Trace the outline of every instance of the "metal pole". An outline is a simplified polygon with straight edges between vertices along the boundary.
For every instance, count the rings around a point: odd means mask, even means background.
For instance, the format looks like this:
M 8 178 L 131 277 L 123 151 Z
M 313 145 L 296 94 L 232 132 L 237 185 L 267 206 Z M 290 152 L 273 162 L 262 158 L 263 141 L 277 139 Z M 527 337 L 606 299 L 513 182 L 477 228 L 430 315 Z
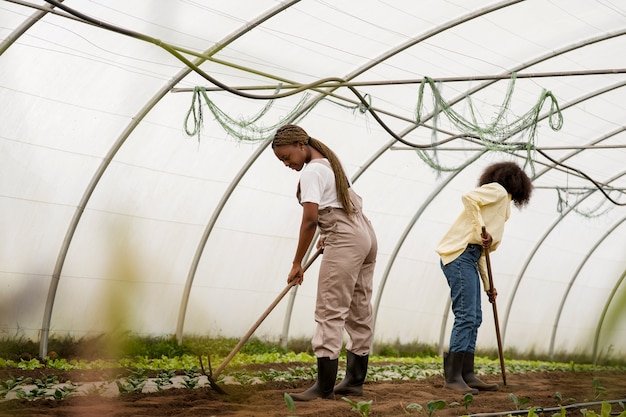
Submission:
M 614 145 L 599 145 L 577 146 L 573 145 L 567 146 L 548 146 L 534 147 L 531 149 L 540 150 L 575 150 L 582 149 L 580 150 L 593 149 L 621 149 L 626 148 L 626 145 L 612 144 Z M 432 149 L 436 149 L 438 151 L 481 151 L 485 150 L 485 147 L 442 147 L 433 146 Z M 406 151 L 410 150 L 415 151 L 415 148 L 406 146 L 392 146 L 389 150 L 398 151 Z M 519 143 L 508 142 L 501 144 L 505 147 L 509 147 L 514 151 L 516 146 L 524 146 L 525 150 L 526 143 L 521 144 Z M 427 147 L 422 149 L 428 149 Z
M 619 68 L 617 69 L 604 69 L 572 71 L 546 72 L 542 72 L 519 74 L 514 75 L 516 79 L 558 77 L 574 76 L 597 75 L 605 75 L 622 74 L 626 73 L 626 68 Z M 352 86 L 350 87 L 376 86 L 418 84 L 425 82 L 423 77 L 418 79 L 382 80 L 374 81 L 330 82 L 317 85 L 318 88 L 327 87 L 335 88 Z M 496 80 L 502 80 L 511 78 L 513 73 L 506 74 L 445 77 L 431 78 L 432 82 L 462 82 Z M 235 86 L 230 88 L 241 91 L 260 90 L 275 90 L 279 86 L 275 85 L 250 85 L 246 86 Z M 293 89 L 300 88 L 306 84 L 295 83 L 280 86 L 281 89 Z M 186 92 L 193 92 L 195 88 L 172 88 L 171 93 Z M 207 87 L 204 91 L 224 91 L 219 87 Z

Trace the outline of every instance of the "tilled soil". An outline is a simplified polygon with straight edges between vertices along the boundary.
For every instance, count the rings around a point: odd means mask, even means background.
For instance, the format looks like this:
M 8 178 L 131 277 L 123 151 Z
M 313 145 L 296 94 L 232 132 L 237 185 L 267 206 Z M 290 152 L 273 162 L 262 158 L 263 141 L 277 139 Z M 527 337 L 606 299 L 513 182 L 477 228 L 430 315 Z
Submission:
M 310 386 L 311 381 L 290 383 L 280 382 L 252 385 L 223 385 L 228 395 L 222 395 L 207 387 L 192 390 L 179 388 L 166 390 L 156 393 L 128 394 L 113 398 L 94 396 L 74 396 L 62 401 L 46 400 L 29 401 L 14 399 L 0 403 L 0 416 L 129 416 L 213 416 L 254 417 L 317 416 L 322 417 L 359 416 L 348 403 L 339 398 L 332 400 L 316 400 L 304 403 L 296 403 L 295 413 L 286 407 L 283 396 L 284 392 L 297 392 Z M 427 403 L 433 400 L 444 400 L 448 404 L 446 408 L 434 412 L 433 416 L 443 417 L 482 413 L 508 412 L 518 413 L 510 393 L 521 399 L 525 397 L 529 400 L 522 408 L 536 407 L 551 408 L 560 405 L 554 394 L 559 393 L 563 405 L 608 400 L 626 400 L 626 372 L 538 372 L 521 374 L 507 374 L 507 386 L 502 386 L 499 376 L 483 376 L 484 381 L 500 383 L 501 389 L 496 392 L 482 392 L 474 397 L 473 403 L 466 409 L 462 404 L 462 395 L 444 388 L 442 376 L 436 376 L 421 380 L 390 382 L 366 382 L 363 397 L 352 397 L 356 401 L 372 401 L 370 417 L 415 415 L 427 416 Z M 88 379 L 87 373 L 64 372 L 61 380 L 84 381 Z M 406 408 L 411 403 L 419 404 L 425 409 L 420 413 Z M 567 416 L 581 416 L 579 409 L 570 409 Z M 613 407 L 613 411 L 624 411 L 617 402 Z M 544 415 L 550 416 L 557 412 L 548 410 Z M 599 406 L 586 406 L 585 408 L 599 410 Z M 593 382 L 595 378 L 598 382 L 595 388 Z

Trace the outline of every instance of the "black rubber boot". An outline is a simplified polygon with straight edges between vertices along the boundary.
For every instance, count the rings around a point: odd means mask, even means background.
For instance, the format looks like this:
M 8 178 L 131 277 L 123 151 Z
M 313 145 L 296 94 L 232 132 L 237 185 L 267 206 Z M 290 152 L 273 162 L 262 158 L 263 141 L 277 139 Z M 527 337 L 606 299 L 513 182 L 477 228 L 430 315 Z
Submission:
M 464 355 L 464 352 L 451 352 L 447 353 L 444 353 L 444 376 L 445 380 L 444 387 L 463 393 L 468 393 L 477 394 L 479 391 L 468 386 L 462 377 L 462 371 Z
M 334 394 L 333 390 L 336 379 L 338 367 L 338 359 L 331 360 L 329 357 L 322 357 L 317 359 L 318 372 L 315 384 L 305 391 L 301 393 L 294 394 L 290 394 L 294 401 L 309 401 L 317 398 L 330 399 L 334 399 Z
M 474 353 L 470 352 L 465 352 L 464 354 L 462 370 L 462 377 L 465 382 L 469 387 L 477 389 L 481 391 L 498 391 L 498 384 L 488 384 L 477 378 L 474 372 Z
M 363 391 L 362 387 L 367 374 L 368 362 L 369 355 L 359 356 L 347 350 L 347 359 L 346 374 L 344 379 L 334 387 L 335 394 L 344 395 L 362 395 Z

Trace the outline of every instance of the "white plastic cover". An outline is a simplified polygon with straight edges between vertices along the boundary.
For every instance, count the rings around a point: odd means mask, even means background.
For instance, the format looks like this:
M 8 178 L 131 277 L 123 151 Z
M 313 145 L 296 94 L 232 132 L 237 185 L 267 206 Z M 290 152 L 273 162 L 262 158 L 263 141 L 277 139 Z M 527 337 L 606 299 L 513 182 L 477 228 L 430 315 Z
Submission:
M 50 334 L 92 335 L 122 329 L 150 335 L 187 334 L 240 337 L 283 288 L 295 248 L 301 212 L 294 195 L 298 176 L 278 162 L 265 142 L 244 143 L 228 134 L 204 105 L 202 134 L 188 138 L 183 127 L 195 86 L 215 87 L 162 47 L 79 19 L 51 4 L 8 0 L 0 2 L 0 336 L 46 337 Z M 553 132 L 547 120 L 549 101 L 541 110 L 536 144 L 552 158 L 593 178 L 615 201 L 625 204 L 626 6 L 610 0 L 501 1 L 271 1 L 66 1 L 61 4 L 94 19 L 184 48 L 187 60 L 200 63 L 198 54 L 207 54 L 201 69 L 227 86 L 309 83 L 327 77 L 376 82 L 411 79 L 505 75 L 500 81 L 476 80 L 438 83 L 444 98 L 459 113 L 470 119 L 469 92 L 480 123 L 490 122 L 504 101 L 510 72 L 518 73 L 507 122 L 529 110 L 545 88 L 557 97 L 565 121 L 561 130 Z M 267 127 L 280 123 L 302 102 L 306 108 L 298 123 L 340 155 L 376 229 L 380 247 L 375 279 L 376 341 L 446 344 L 452 320 L 447 286 L 433 248 L 461 209 L 460 195 L 474 186 L 482 168 L 494 161 L 511 160 L 524 165 L 527 151 L 495 152 L 458 138 L 437 151 L 438 163 L 458 170 L 444 173 L 430 168 L 411 150 L 393 139 L 345 86 L 324 97 L 314 90 L 277 100 L 257 125 Z M 535 191 L 529 207 L 512 213 L 502 246 L 491 256 L 505 347 L 522 351 L 626 354 L 626 228 L 624 207 L 610 203 L 595 185 L 576 171 L 556 166 L 539 153 L 532 151 Z M 430 145 L 435 122 L 440 129 L 435 141 L 461 132 L 443 117 L 415 126 L 419 84 L 357 86 L 390 129 L 415 144 Z M 290 310 L 287 296 L 256 332 L 261 338 L 311 337 L 318 262 L 310 268 Z M 209 98 L 233 119 L 248 119 L 260 111 L 267 102 L 209 90 Z M 479 347 L 494 348 L 496 343 L 491 307 L 485 298 Z M 423 117 L 434 111 L 427 86 Z M 549 77 L 521 78 L 527 73 L 562 73 Z M 567 76 L 563 73 L 593 70 L 603 74 Z M 245 92 L 265 96 L 275 93 L 272 88 Z M 524 141 L 527 137 L 518 133 L 505 141 Z

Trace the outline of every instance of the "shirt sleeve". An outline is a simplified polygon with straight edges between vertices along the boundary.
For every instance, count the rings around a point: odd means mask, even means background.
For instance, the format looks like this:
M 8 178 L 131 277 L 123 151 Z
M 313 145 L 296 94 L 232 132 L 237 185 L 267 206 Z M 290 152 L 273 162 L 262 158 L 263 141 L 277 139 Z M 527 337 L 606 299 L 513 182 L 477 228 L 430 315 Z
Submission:
M 319 205 L 321 201 L 324 188 L 324 182 L 321 174 L 314 170 L 306 170 L 302 172 L 300 179 L 300 202 L 302 203 L 309 202 L 314 203 Z
M 462 200 L 465 210 L 465 212 L 474 228 L 474 232 L 480 237 L 482 227 L 486 225 L 481 214 L 481 207 L 490 204 L 494 203 L 507 195 L 502 193 L 502 188 L 493 184 L 486 184 L 462 195 Z M 480 241 L 480 238 L 476 240 Z

